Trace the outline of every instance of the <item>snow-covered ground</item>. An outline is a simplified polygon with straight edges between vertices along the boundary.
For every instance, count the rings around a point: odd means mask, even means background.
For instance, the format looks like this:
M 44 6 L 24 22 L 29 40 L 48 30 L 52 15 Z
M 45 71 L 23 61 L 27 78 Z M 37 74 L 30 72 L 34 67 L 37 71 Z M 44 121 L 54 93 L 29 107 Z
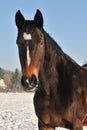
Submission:
M 37 125 L 37 118 L 34 111 L 33 104 L 33 93 L 0 93 L 0 130 L 38 130 Z M 64 130 L 66 129 L 58 128 L 55 130 Z M 86 126 L 84 130 L 87 130 L 87 128 Z

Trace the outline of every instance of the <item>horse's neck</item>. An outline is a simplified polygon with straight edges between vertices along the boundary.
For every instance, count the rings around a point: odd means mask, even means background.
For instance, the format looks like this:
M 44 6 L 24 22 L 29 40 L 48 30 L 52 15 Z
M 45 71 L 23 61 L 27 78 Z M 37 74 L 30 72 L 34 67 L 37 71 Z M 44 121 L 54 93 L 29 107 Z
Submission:
M 60 63 L 60 60 L 63 56 L 63 52 L 60 48 L 55 42 L 54 40 L 49 37 L 46 37 L 45 50 L 45 54 L 44 65 L 43 65 L 41 73 L 42 73 L 41 76 L 42 84 L 43 88 L 48 96 L 49 95 L 50 95 L 52 88 L 53 90 L 53 91 L 57 92 L 58 80 L 58 67 L 57 65 L 59 61 Z
M 58 58 L 59 60 L 63 55 L 64 54 L 62 50 L 56 42 L 47 34 L 46 36 L 45 47 L 45 64 L 46 62 L 49 66 L 49 68 L 50 70 L 52 66 L 56 66 L 54 65 L 58 62 Z

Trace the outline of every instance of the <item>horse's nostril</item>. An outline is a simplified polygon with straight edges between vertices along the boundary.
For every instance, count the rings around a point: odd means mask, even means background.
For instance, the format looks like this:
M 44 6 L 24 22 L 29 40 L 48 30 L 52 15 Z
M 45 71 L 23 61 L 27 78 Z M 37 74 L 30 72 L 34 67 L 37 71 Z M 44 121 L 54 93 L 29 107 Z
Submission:
M 37 79 L 35 75 L 30 76 L 32 77 L 28 77 L 22 76 L 21 82 L 24 87 L 29 87 L 27 88 L 35 87 L 38 83 Z
M 31 86 L 32 84 L 36 85 L 37 83 L 37 79 L 35 75 L 32 75 L 30 79 L 30 81 L 29 79 Z
M 26 79 L 26 83 L 29 84 L 29 79 Z
M 30 77 L 22 76 L 21 82 L 25 91 L 28 91 L 35 90 L 35 87 L 36 89 L 38 85 L 38 81 L 35 75 L 33 75 Z
M 22 85 L 24 86 L 28 86 L 29 84 L 29 79 L 28 78 L 23 76 L 21 80 Z

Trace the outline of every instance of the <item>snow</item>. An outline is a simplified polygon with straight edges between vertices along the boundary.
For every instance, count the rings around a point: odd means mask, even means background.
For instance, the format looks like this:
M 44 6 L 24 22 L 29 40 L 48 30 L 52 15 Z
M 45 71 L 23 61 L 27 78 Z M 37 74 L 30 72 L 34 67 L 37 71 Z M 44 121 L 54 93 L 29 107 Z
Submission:
M 0 93 L 0 130 L 38 130 L 37 123 L 37 118 L 34 111 L 33 102 L 33 93 Z M 65 130 L 67 129 L 60 128 L 56 128 L 56 130 Z M 85 127 L 84 130 L 87 130 L 87 127 Z

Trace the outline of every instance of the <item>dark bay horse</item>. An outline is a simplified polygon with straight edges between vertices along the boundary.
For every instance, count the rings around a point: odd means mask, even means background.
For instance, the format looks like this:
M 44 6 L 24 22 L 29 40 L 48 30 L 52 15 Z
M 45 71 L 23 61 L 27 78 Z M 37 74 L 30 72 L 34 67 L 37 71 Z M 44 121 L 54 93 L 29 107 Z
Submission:
M 84 68 L 87 69 L 87 63 L 81 66 Z
M 38 118 L 38 126 L 39 130 L 55 130 L 56 127 L 61 126 L 65 128 L 69 128 L 71 130 L 83 130 L 82 126 L 86 117 L 87 109 L 87 70 L 77 64 L 71 57 L 64 53 L 62 49 L 60 47 L 48 34 L 44 29 L 43 26 L 43 18 L 42 14 L 38 9 L 34 17 L 34 20 L 25 20 L 24 16 L 22 15 L 20 11 L 17 11 L 15 18 L 16 23 L 18 30 L 17 44 L 18 46 L 20 60 L 22 71 L 22 77 L 21 81 L 25 91 L 30 91 L 35 90 L 34 101 L 35 111 Z

